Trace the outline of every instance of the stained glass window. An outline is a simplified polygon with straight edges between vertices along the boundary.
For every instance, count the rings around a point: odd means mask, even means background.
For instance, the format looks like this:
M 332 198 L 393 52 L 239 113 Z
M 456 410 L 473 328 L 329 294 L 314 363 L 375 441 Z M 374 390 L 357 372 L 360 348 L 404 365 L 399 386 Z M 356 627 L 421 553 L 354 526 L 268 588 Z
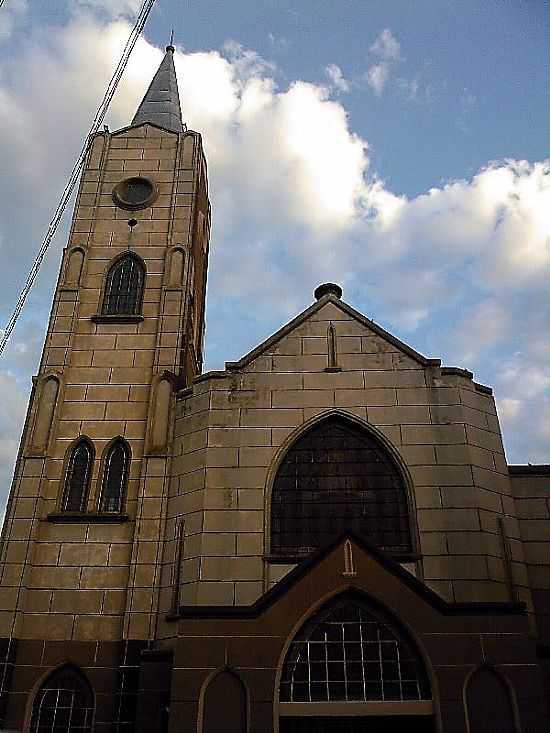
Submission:
M 62 505 L 62 510 L 66 512 L 80 512 L 85 511 L 91 473 L 93 464 L 94 454 L 91 444 L 86 440 L 81 440 L 72 448 L 67 467 Z
M 109 448 L 105 461 L 100 507 L 100 512 L 121 512 L 123 500 L 128 474 L 130 454 L 128 446 L 126 442 L 122 440 L 117 440 Z
M 407 498 L 403 480 L 395 462 L 386 449 L 372 436 L 358 426 L 339 418 L 326 420 L 311 429 L 290 448 L 277 472 L 272 495 L 271 553 L 275 555 L 304 554 L 328 543 L 334 536 L 349 529 L 381 548 L 398 554 L 412 551 Z
M 128 254 L 116 261 L 108 271 L 102 310 L 103 315 L 135 315 L 140 314 L 145 276 L 145 270 L 141 261 L 134 254 Z

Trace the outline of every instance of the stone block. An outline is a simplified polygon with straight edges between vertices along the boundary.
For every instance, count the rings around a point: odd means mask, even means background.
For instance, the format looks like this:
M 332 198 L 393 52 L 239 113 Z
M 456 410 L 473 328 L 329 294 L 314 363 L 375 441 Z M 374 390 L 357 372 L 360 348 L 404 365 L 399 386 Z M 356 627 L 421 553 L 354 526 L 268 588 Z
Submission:
M 108 560 L 109 546 L 97 543 L 88 543 L 84 544 L 78 543 L 62 543 L 59 561 L 59 566 L 106 566 Z
M 507 587 L 504 583 L 499 583 L 494 581 L 470 580 L 453 580 L 453 588 L 456 602 L 477 602 L 481 601 L 492 602 L 504 602 L 509 600 L 509 595 Z
M 205 533 L 202 537 L 202 544 L 201 546 L 202 554 L 206 556 L 229 556 L 237 554 L 237 550 L 236 537 L 235 533 L 219 532 L 221 533 Z M 187 539 L 185 545 L 185 555 L 189 554 Z
M 216 556 L 218 557 L 203 557 L 201 565 L 201 579 L 208 581 L 216 580 L 221 581 L 234 580 L 250 580 L 261 581 L 263 574 L 263 562 L 261 557 L 250 556 L 228 557 Z
M 71 614 L 41 614 L 25 613 L 21 615 L 21 637 L 28 639 L 67 640 L 73 638 L 73 624 L 74 616 Z
M 237 542 L 237 555 L 262 555 L 264 551 L 264 538 L 263 533 L 256 533 L 247 532 L 243 533 L 236 534 Z
M 486 395 L 478 392 L 464 389 L 460 389 L 460 399 L 463 404 L 468 407 L 488 414 L 496 415 L 496 410 L 494 398 L 490 395 Z
M 473 466 L 472 471 L 475 484 L 484 488 L 506 494 L 511 494 L 511 487 L 508 473 L 504 474 L 497 473 L 496 471 L 485 469 L 477 466 Z
M 547 499 L 541 498 L 529 498 L 527 499 L 516 499 L 515 505 L 517 509 L 517 516 L 521 519 L 539 519 L 550 518 L 550 507 Z
M 499 453 L 503 453 L 502 441 L 500 436 L 492 432 L 467 425 L 466 430 L 468 443 L 489 450 Z
M 271 447 L 259 447 L 261 446 L 247 447 L 244 446 L 238 449 L 238 465 L 245 467 L 266 467 L 270 465 L 273 459 L 275 452 L 275 448 Z
M 244 582 L 243 581 L 235 583 L 235 605 L 252 605 L 263 593 L 263 583 L 259 581 L 253 582 Z
M 263 488 L 266 480 L 266 469 L 259 467 L 241 467 L 237 468 L 206 468 L 206 486 L 210 488 Z
M 367 411 L 369 421 L 376 425 L 386 424 L 390 425 L 423 424 L 429 424 L 431 420 L 429 408 L 426 406 L 407 406 L 385 407 L 369 407 Z
M 426 578 L 443 579 L 479 579 L 484 580 L 488 578 L 488 568 L 486 558 L 482 556 L 470 555 L 466 557 L 453 556 L 425 557 L 423 561 L 424 574 Z
M 128 583 L 128 569 L 123 567 L 83 567 L 80 584 L 81 588 L 88 589 L 109 589 L 126 588 Z M 73 570 L 71 567 L 65 570 Z M 75 583 L 73 587 L 77 587 Z
M 80 567 L 54 567 L 39 566 L 31 568 L 29 587 L 40 589 L 73 589 L 78 587 L 80 576 Z
M 267 427 L 296 426 L 302 423 L 302 411 L 298 409 L 272 408 L 274 409 L 254 409 L 242 408 L 240 418 L 240 427 Z
M 54 591 L 52 600 L 51 611 L 55 613 L 71 613 L 94 614 L 100 614 L 103 601 L 103 591 L 75 589 L 76 590 L 58 590 Z
M 422 387 L 426 385 L 426 379 L 423 371 L 418 369 L 400 370 L 392 370 L 382 371 L 369 371 L 365 372 L 365 386 L 367 389 L 372 388 L 409 388 Z
M 397 404 L 396 390 L 391 388 L 385 389 L 371 388 L 373 389 L 337 389 L 335 392 L 335 407 L 362 406 L 392 406 Z
M 472 476 L 470 467 L 466 466 L 437 466 L 419 466 L 411 467 L 411 473 L 413 481 L 416 485 L 431 486 L 465 486 L 472 485 Z
M 362 372 L 356 372 L 345 371 L 333 373 L 320 371 L 315 373 L 304 374 L 303 379 L 304 389 L 311 390 L 362 389 L 364 385 Z M 326 362 L 322 367 L 326 366 Z
M 411 466 L 424 465 L 431 465 L 435 463 L 435 450 L 433 446 L 427 445 L 409 445 L 407 446 L 401 446 L 400 452 L 406 464 Z
M 421 486 L 415 486 L 414 491 L 415 503 L 417 508 L 441 508 L 442 505 L 440 493 L 439 489 L 435 487 Z
M 417 518 L 420 531 L 438 531 L 442 532 L 453 531 L 478 531 L 480 528 L 480 518 L 477 511 L 473 509 L 457 508 L 447 509 L 420 509 L 417 513 Z
M 119 616 L 113 616 L 104 615 L 100 616 L 75 616 L 74 635 L 75 639 L 95 641 L 112 641 L 119 640 L 122 635 L 122 618 Z
M 201 582 L 197 584 L 195 599 L 194 602 L 199 605 L 234 605 L 234 583 L 230 582 Z M 186 588 L 183 589 L 182 600 L 185 604 Z
M 451 445 L 465 443 L 466 439 L 465 429 L 463 425 L 442 425 L 420 426 L 408 426 L 404 425 L 402 429 L 402 438 L 404 444 L 447 444 Z
M 227 510 L 229 511 L 208 511 L 204 513 L 204 532 L 263 532 L 263 511 Z
M 305 389 L 303 390 L 291 390 L 276 392 L 272 392 L 272 404 L 274 408 L 326 407 L 330 407 L 334 406 L 334 390 L 312 389 Z M 313 375 L 305 375 L 305 379 Z

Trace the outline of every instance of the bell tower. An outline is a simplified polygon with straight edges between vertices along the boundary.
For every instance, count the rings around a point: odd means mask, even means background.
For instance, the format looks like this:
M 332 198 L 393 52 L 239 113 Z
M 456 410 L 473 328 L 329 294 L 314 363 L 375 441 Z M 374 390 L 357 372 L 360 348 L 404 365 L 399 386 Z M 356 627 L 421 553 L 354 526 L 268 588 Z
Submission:
M 35 378 L 3 530 L 0 630 L 8 649 L 1 662 L 12 664 L 16 642 L 28 649 L 49 640 L 96 644 L 151 639 L 154 634 L 173 427 L 175 391 L 186 386 L 201 369 L 210 223 L 206 162 L 199 133 L 188 130 L 182 121 L 172 46 L 168 49 L 129 127 L 96 134 L 91 142 L 79 188 L 68 244 L 64 251 L 39 372 Z M 71 646 L 67 643 L 65 657 L 71 657 Z

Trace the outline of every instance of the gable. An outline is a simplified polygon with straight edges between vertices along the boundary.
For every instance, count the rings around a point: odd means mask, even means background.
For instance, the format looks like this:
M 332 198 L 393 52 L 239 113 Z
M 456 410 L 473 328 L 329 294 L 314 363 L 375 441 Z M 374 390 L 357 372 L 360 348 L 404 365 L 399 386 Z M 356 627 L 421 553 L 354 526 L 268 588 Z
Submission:
M 427 358 L 330 293 L 321 298 L 238 361 L 225 363 L 227 371 L 311 371 L 326 368 L 329 349 L 328 329 L 332 325 L 336 338 L 337 365 L 342 369 L 391 369 L 408 366 L 415 368 L 440 365 L 440 360 Z M 263 357 L 261 366 L 256 362 Z

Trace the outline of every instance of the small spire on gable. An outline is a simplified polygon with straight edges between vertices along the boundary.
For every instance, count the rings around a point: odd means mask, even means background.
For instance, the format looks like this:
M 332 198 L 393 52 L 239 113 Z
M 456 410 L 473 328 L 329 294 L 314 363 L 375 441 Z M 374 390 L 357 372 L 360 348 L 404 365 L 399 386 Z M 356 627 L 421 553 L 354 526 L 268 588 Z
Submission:
M 184 128 L 182 117 L 173 55 L 175 50 L 173 44 L 172 36 L 171 43 L 166 48 L 166 53 L 134 117 L 131 125 L 136 125 L 149 122 L 174 132 L 182 132 Z

